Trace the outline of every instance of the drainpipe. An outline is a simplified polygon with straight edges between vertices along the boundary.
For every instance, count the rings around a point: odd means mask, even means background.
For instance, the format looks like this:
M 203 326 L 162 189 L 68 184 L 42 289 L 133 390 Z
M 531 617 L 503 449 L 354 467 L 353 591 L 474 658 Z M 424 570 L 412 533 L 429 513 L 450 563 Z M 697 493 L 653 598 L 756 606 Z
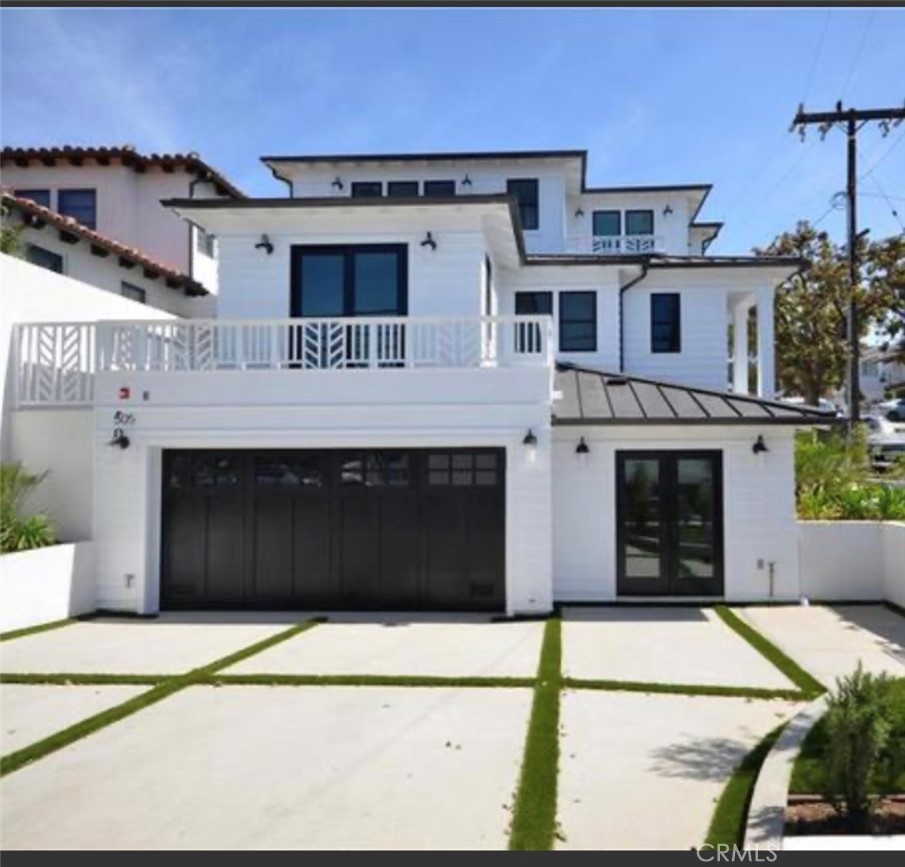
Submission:
M 623 296 L 626 291 L 641 281 L 647 276 L 649 264 L 645 261 L 641 266 L 642 270 L 640 274 L 621 287 L 620 286 L 619 303 L 619 371 L 624 373 L 624 328 L 623 305 Z
M 288 188 L 288 198 L 294 198 L 294 185 L 292 181 L 282 176 L 271 166 L 270 167 L 271 173 L 275 179 L 286 184 Z

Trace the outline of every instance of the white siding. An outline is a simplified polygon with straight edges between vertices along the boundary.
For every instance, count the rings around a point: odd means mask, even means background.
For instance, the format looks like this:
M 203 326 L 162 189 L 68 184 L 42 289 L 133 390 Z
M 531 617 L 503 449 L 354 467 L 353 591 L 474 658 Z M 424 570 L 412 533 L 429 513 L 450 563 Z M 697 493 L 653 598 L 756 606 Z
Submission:
M 774 563 L 774 598 L 790 600 L 799 597 L 797 531 L 794 509 L 794 477 L 793 432 L 789 428 L 721 427 L 611 427 L 554 427 L 553 474 L 554 566 L 554 596 L 557 601 L 610 601 L 616 598 L 616 542 L 615 455 L 618 450 L 645 449 L 715 449 L 723 452 L 725 553 L 725 597 L 730 600 L 770 599 L 769 563 Z M 755 456 L 750 447 L 761 433 L 770 451 Z M 582 435 L 591 449 L 588 455 L 577 455 L 574 449 Z

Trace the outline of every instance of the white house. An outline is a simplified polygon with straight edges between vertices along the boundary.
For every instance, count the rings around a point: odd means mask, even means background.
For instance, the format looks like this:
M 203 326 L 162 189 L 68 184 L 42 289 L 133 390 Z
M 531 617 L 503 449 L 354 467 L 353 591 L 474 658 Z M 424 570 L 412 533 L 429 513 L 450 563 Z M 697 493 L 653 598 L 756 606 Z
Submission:
M 110 291 L 183 315 L 214 314 L 214 305 L 180 302 L 180 292 L 166 291 L 188 289 L 182 296 L 217 295 L 216 239 L 197 228 L 191 228 L 160 204 L 161 199 L 175 196 L 243 198 L 243 194 L 227 178 L 195 154 L 142 154 L 127 145 L 116 147 L 4 147 L 0 154 L 5 207 L 24 222 L 23 239 L 26 258 L 38 265 Z M 143 257 L 145 264 L 137 270 L 130 251 Z M 123 256 L 128 274 L 117 269 L 118 257 Z M 103 261 L 112 252 L 117 254 L 113 260 Z M 37 210 L 34 206 L 47 209 L 51 214 Z
M 829 421 L 819 411 L 775 403 L 772 313 L 774 288 L 802 265 L 795 259 L 705 255 L 720 225 L 696 221 L 710 187 L 589 188 L 584 150 L 371 156 L 265 157 L 264 162 L 288 187 L 286 198 L 169 198 L 163 205 L 219 240 L 218 318 L 98 324 L 88 335 L 45 324 L 19 326 L 16 387 L 19 424 L 49 426 L 53 417 L 77 412 L 93 417 L 93 524 L 100 607 L 149 614 L 164 608 L 362 608 L 546 612 L 555 602 L 672 599 L 791 599 L 799 593 L 792 436 L 797 427 Z M 736 327 L 731 356 L 746 360 L 735 373 L 727 350 L 729 323 L 744 323 L 753 307 L 758 318 L 758 346 L 747 347 L 747 327 Z M 756 358 L 756 394 L 748 394 L 748 358 Z

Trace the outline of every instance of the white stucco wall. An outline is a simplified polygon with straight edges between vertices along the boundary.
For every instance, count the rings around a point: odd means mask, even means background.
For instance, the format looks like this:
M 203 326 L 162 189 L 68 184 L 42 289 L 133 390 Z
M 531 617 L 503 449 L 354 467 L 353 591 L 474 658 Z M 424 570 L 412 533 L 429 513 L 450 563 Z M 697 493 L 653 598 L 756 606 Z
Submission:
M 93 551 L 90 541 L 76 544 L 62 544 L 20 553 L 0 555 L 0 632 L 21 629 L 56 621 L 95 610 Z
M 554 597 L 559 601 L 610 601 L 616 598 L 616 452 L 622 450 L 720 450 L 723 456 L 725 598 L 733 601 L 770 599 L 770 562 L 774 564 L 773 598 L 790 600 L 798 597 L 798 540 L 794 509 L 793 432 L 788 428 L 663 426 L 649 427 L 619 426 L 615 427 L 554 427 L 553 434 Z M 755 456 L 750 447 L 761 433 L 770 451 Z M 591 449 L 588 455 L 577 455 L 574 449 L 582 435 Z

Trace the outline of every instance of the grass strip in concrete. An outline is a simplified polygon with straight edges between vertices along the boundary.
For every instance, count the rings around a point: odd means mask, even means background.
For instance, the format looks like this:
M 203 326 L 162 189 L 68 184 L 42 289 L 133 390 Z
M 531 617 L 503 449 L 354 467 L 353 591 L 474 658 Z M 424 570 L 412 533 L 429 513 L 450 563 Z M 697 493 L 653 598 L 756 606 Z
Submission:
M 188 687 L 204 683 L 206 677 L 247 657 L 294 637 L 320 623 L 322 619 L 307 620 L 266 639 L 220 659 L 181 675 L 177 675 L 122 703 L 79 722 L 29 746 L 0 758 L 0 778 L 77 741 L 166 698 Z
M 76 618 L 68 618 L 61 620 L 55 621 L 20 629 L 7 631 L 0 634 L 0 642 L 12 640 L 65 627 L 80 621 Z
M 220 686 L 327 686 L 372 687 L 479 688 L 532 688 L 535 684 L 534 678 L 500 677 L 466 677 L 387 675 L 317 675 L 255 674 L 241 675 L 215 674 L 201 679 L 200 682 Z
M 721 844 L 742 847 L 744 843 L 746 825 L 751 799 L 760 769 L 771 749 L 785 727 L 785 722 L 765 736 L 742 760 L 733 773 L 726 785 L 717 803 L 704 845 L 715 847 Z
M 732 629 L 778 669 L 801 690 L 803 700 L 812 700 L 827 691 L 825 687 L 752 626 L 739 617 L 726 606 L 718 605 L 714 610 L 727 626 Z
M 158 674 L 123 674 L 89 673 L 2 673 L 0 677 L 0 684 L 37 685 L 142 685 L 155 686 L 174 677 L 174 675 Z
M 660 694 L 669 694 L 693 696 L 722 697 L 758 699 L 779 699 L 797 701 L 805 697 L 802 691 L 764 688 L 730 686 L 627 681 L 569 678 L 565 678 L 562 683 L 564 688 L 579 690 L 621 691 Z
M 510 850 L 549 850 L 553 848 L 556 826 L 557 786 L 559 755 L 559 734 L 562 640 L 561 620 L 557 615 L 547 620 L 538 668 L 533 701 L 517 793 L 515 799 L 509 845 Z

